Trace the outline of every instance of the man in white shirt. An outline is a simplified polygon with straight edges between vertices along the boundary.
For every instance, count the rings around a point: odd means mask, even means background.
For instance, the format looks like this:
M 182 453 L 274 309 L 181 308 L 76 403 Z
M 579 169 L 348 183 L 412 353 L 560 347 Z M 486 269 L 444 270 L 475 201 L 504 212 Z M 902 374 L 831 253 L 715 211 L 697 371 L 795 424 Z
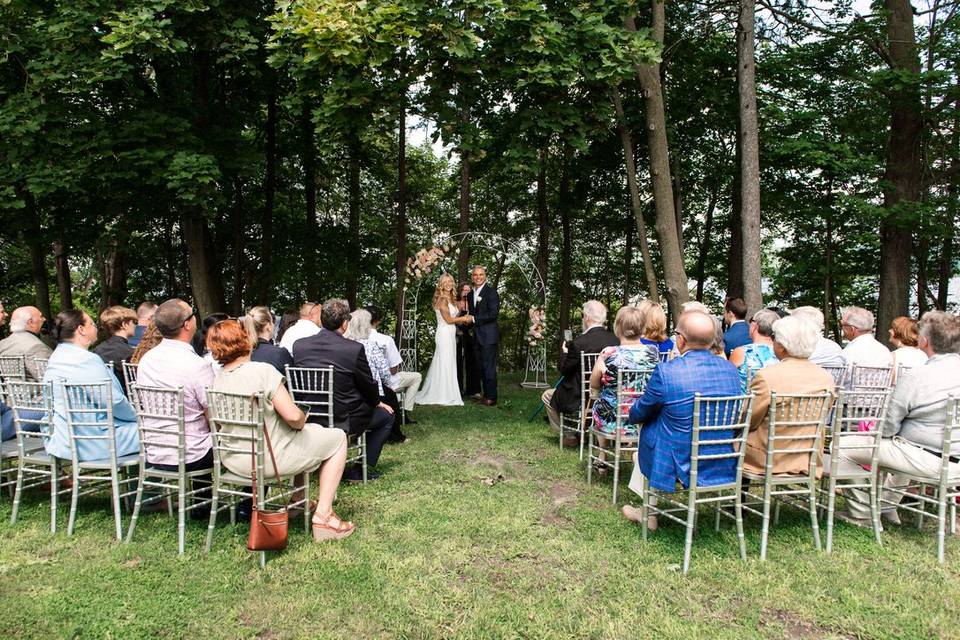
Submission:
M 300 308 L 300 317 L 296 323 L 291 326 L 286 330 L 281 338 L 279 346 L 286 349 L 293 357 L 294 343 L 299 339 L 312 336 L 320 332 L 320 318 L 321 306 L 311 302 L 306 302 Z
M 790 312 L 791 316 L 797 317 L 810 323 L 817 329 L 819 335 L 815 349 L 808 360 L 822 367 L 842 367 L 846 366 L 842 347 L 835 342 L 823 336 L 825 325 L 823 312 L 813 306 L 802 306 L 794 309 Z
M 872 367 L 890 367 L 894 363 L 890 350 L 874 338 L 874 315 L 866 309 L 851 306 L 841 309 L 841 328 L 844 338 L 849 341 L 842 353 L 847 364 Z
M 422 382 L 422 375 L 417 372 L 401 371 L 402 358 L 393 337 L 385 334 L 379 333 L 378 328 L 382 319 L 380 310 L 375 306 L 369 306 L 365 308 L 371 314 L 371 324 L 373 328 L 368 338 L 381 346 L 384 350 L 391 374 L 390 387 L 396 392 L 404 391 L 403 412 L 408 413 L 413 410 L 417 393 Z M 405 418 L 408 424 L 416 424 L 409 416 Z

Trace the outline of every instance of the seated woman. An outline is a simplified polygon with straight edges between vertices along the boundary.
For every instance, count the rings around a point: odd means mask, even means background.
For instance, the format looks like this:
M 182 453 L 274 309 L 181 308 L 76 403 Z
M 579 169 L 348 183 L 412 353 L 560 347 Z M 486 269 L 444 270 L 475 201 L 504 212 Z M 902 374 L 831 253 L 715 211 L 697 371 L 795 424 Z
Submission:
M 257 306 L 250 309 L 243 319 L 244 327 L 250 338 L 252 351 L 251 360 L 255 362 L 263 362 L 271 365 L 282 375 L 286 375 L 285 367 L 294 365 L 293 359 L 289 352 L 285 349 L 276 345 L 272 341 L 275 327 L 273 317 L 268 308 L 264 306 Z
M 769 309 L 761 309 L 754 314 L 749 323 L 749 335 L 751 339 L 751 343 L 732 350 L 729 361 L 737 367 L 740 375 L 742 389 L 746 392 L 753 374 L 760 369 L 775 364 L 779 361 L 774 352 L 773 339 L 773 323 L 780 319 L 779 313 Z
M 138 344 L 134 349 L 129 361 L 134 364 L 138 364 L 144 355 L 159 344 L 163 338 L 153 321 L 151 320 L 143 334 Z
M 620 341 L 620 345 L 608 347 L 601 351 L 591 375 L 590 386 L 597 398 L 593 406 L 593 418 L 596 428 L 611 436 L 615 434 L 618 411 L 625 419 L 621 427 L 621 434 L 628 437 L 636 437 L 640 426 L 627 424 L 626 419 L 634 400 L 643 393 L 646 379 L 631 379 L 631 385 L 622 393 L 623 407 L 617 408 L 617 371 L 628 369 L 646 369 L 650 371 L 659 363 L 659 352 L 657 347 L 642 343 L 641 339 L 644 331 L 646 318 L 642 309 L 628 305 L 620 308 L 614 321 L 614 332 Z
M 319 494 L 312 520 L 314 540 L 319 541 L 341 539 L 351 535 L 355 529 L 352 523 L 342 520 L 333 512 L 332 505 L 345 465 L 347 444 L 343 430 L 306 423 L 306 415 L 296 406 L 284 384 L 284 379 L 273 366 L 260 362 L 252 362 L 250 337 L 237 320 L 224 320 L 210 327 L 206 339 L 207 348 L 222 368 L 211 387 L 213 391 L 244 394 L 263 394 L 265 401 L 262 411 L 280 476 L 296 476 L 319 467 Z M 222 452 L 221 461 L 233 473 L 247 477 L 251 475 L 250 453 Z M 275 474 L 272 463 L 267 462 L 265 472 L 269 478 Z
M 640 341 L 644 344 L 656 346 L 660 354 L 667 353 L 673 350 L 674 344 L 673 340 L 667 335 L 667 321 L 665 313 L 662 306 L 658 303 L 644 300 L 648 304 L 640 306 L 645 306 L 646 322 L 643 336 Z
M 87 313 L 77 309 L 61 311 L 54 320 L 52 334 L 58 345 L 50 356 L 43 379 L 44 383 L 53 383 L 54 406 L 53 425 L 53 435 L 45 444 L 46 451 L 51 455 L 62 459 L 71 459 L 70 437 L 68 433 L 66 402 L 58 383 L 90 384 L 108 382 L 111 386 L 112 400 L 112 413 L 115 432 L 116 456 L 122 456 L 137 453 L 139 449 L 139 437 L 135 412 L 123 392 L 121 385 L 111 369 L 95 354 L 88 350 L 97 338 L 97 326 Z M 107 440 L 80 439 L 75 441 L 79 461 L 104 460 L 110 457 L 109 444 Z M 75 428 L 75 433 L 82 435 L 106 435 L 108 428 L 104 423 L 103 427 L 88 425 Z M 102 406 L 103 411 L 97 415 L 97 421 L 106 422 L 107 406 Z M 90 416 L 85 415 L 83 421 L 91 421 Z
M 893 319 L 889 333 L 890 342 L 895 348 L 893 352 L 893 367 L 892 372 L 895 380 L 896 375 L 900 366 L 907 368 L 917 367 L 926 363 L 928 356 L 918 348 L 918 322 L 912 318 L 901 316 Z
M 366 357 L 373 377 L 377 383 L 381 401 L 393 409 L 394 422 L 388 441 L 396 443 L 405 441 L 406 437 L 401 430 L 400 422 L 401 410 L 396 392 L 390 387 L 391 375 L 389 364 L 382 346 L 373 340 L 369 340 L 372 329 L 371 314 L 365 309 L 358 309 L 352 312 L 344 337 L 361 343 L 364 347 Z

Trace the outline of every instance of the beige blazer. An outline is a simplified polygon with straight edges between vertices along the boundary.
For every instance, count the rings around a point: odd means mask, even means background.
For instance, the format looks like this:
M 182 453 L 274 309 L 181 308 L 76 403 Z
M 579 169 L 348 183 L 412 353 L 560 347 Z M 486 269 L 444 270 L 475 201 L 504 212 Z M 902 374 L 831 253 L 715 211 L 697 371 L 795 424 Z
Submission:
M 29 331 L 16 331 L 6 338 L 0 341 L 0 356 L 25 356 L 25 364 L 27 381 L 41 382 L 34 358 L 48 359 L 53 351 L 37 336 Z
M 813 394 L 834 391 L 834 380 L 828 372 L 806 359 L 788 357 L 779 363 L 759 370 L 752 381 L 749 391 L 756 394 L 753 409 L 744 462 L 744 469 L 754 473 L 763 473 L 765 468 L 769 427 L 769 411 L 772 391 L 781 394 Z M 795 453 L 776 453 L 773 463 L 773 473 L 807 473 L 809 466 L 809 457 L 805 452 Z M 784 442 L 777 447 L 798 448 L 809 448 L 809 441 L 798 440 Z M 803 427 L 799 433 L 815 433 L 815 427 Z M 822 450 L 817 460 L 822 463 Z M 822 467 L 821 463 L 817 472 L 818 478 Z

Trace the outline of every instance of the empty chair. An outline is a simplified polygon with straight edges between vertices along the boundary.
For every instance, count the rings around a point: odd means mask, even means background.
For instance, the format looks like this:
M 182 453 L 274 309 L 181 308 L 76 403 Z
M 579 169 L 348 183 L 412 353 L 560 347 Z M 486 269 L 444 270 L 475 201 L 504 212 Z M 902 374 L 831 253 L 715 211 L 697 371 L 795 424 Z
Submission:
M 832 549 L 835 509 L 837 490 L 841 488 L 862 489 L 869 492 L 871 519 L 877 544 L 881 543 L 878 470 L 876 462 L 881 428 L 889 399 L 890 391 L 841 391 L 834 406 L 826 446 L 830 458 L 824 462 L 824 474 L 821 481 L 820 502 L 821 510 L 825 509 L 827 531 L 826 538 L 826 552 L 830 553 Z M 841 436 L 851 433 L 868 437 L 871 463 L 866 467 L 842 464 L 845 452 L 850 449 L 864 449 L 865 440 L 860 439 L 855 447 Z
M 49 485 L 50 501 L 50 519 L 51 533 L 56 533 L 58 497 L 71 489 L 60 489 L 60 481 L 66 477 L 62 475 L 60 461 L 46 452 L 43 443 L 51 428 L 53 411 L 53 390 L 50 384 L 27 382 L 8 382 L 7 386 L 17 432 L 16 440 L 9 442 L 16 446 L 17 471 L 13 504 L 11 515 L 11 524 L 16 524 L 23 490 Z
M 579 452 L 580 460 L 583 460 L 586 437 L 590 420 L 589 410 L 590 398 L 590 376 L 599 354 L 580 352 L 581 363 L 580 390 L 580 400 L 577 412 L 560 412 L 560 419 L 559 442 L 562 450 L 564 438 L 574 434 L 579 438 Z
M 813 394 L 780 394 L 771 391 L 768 413 L 768 427 L 765 456 L 764 471 L 758 474 L 745 467 L 742 476 L 743 490 L 748 490 L 748 482 L 762 483 L 761 502 L 745 502 L 741 508 L 762 517 L 761 547 L 760 559 L 765 561 L 773 501 L 784 502 L 808 510 L 816 549 L 821 549 L 817 511 L 817 484 L 824 429 L 832 398 L 831 393 Z M 775 463 L 781 456 L 796 461 L 800 456 L 806 461 L 807 473 L 774 473 Z
M 740 489 L 743 461 L 750 418 L 752 411 L 753 395 L 702 398 L 699 393 L 694 396 L 689 485 L 685 490 L 681 485 L 679 495 L 661 492 L 651 487 L 648 479 L 643 477 L 641 520 L 644 541 L 648 534 L 648 515 L 662 516 L 684 525 L 686 529 L 683 563 L 683 574 L 689 571 L 692 543 L 697 520 L 697 506 L 709 503 L 717 508 L 716 527 L 718 531 L 721 513 L 735 520 L 741 559 L 746 562 L 746 551 L 743 527 Z M 699 486 L 700 471 L 704 467 L 721 465 L 725 462 L 735 466 L 735 474 L 731 481 Z M 733 503 L 733 514 L 722 509 L 723 503 Z
M 892 367 L 878 367 L 854 365 L 851 370 L 849 387 L 853 390 L 869 391 L 872 390 L 882 391 L 887 389 L 891 386 L 893 373 Z
M 178 554 L 184 553 L 185 519 L 186 512 L 209 505 L 209 477 L 211 472 L 209 468 L 188 470 L 185 424 L 184 393 L 183 389 L 141 386 L 133 384 L 129 387 L 131 401 L 136 412 L 140 437 L 139 470 L 135 503 L 126 539 L 127 544 L 131 541 L 137 524 L 143 500 L 144 487 L 149 487 L 163 491 L 151 497 L 147 501 L 160 500 L 172 493 L 176 493 L 178 505 Z M 168 450 L 176 455 L 176 470 L 161 469 L 151 465 L 147 458 L 148 448 L 152 450 Z M 203 477 L 202 486 L 198 487 L 192 481 Z
M 79 496 L 92 492 L 95 488 L 82 492 L 83 484 L 109 482 L 114 516 L 116 538 L 122 541 L 121 499 L 134 495 L 135 490 L 129 486 L 137 480 L 126 473 L 140 462 L 138 454 L 118 455 L 113 409 L 114 405 L 112 393 L 116 383 L 105 381 L 100 383 L 59 383 L 59 394 L 62 398 L 72 466 L 72 483 L 71 506 L 68 524 L 68 536 L 73 534 Z M 100 459 L 89 459 L 80 453 L 81 449 L 101 451 L 105 450 L 108 455 Z

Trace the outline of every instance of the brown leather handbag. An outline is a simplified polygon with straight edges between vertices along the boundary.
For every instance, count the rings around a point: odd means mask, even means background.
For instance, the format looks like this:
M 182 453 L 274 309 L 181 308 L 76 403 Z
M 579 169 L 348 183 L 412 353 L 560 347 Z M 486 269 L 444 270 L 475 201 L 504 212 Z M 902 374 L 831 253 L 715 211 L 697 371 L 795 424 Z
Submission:
M 259 508 L 257 497 L 258 493 L 254 447 L 255 442 L 251 441 L 252 481 L 252 509 L 247 549 L 253 551 L 274 551 L 286 549 L 288 541 L 288 530 L 289 518 L 286 505 L 278 511 L 264 511 Z M 264 425 L 264 436 L 275 473 L 278 488 L 283 495 L 283 487 L 268 432 Z

